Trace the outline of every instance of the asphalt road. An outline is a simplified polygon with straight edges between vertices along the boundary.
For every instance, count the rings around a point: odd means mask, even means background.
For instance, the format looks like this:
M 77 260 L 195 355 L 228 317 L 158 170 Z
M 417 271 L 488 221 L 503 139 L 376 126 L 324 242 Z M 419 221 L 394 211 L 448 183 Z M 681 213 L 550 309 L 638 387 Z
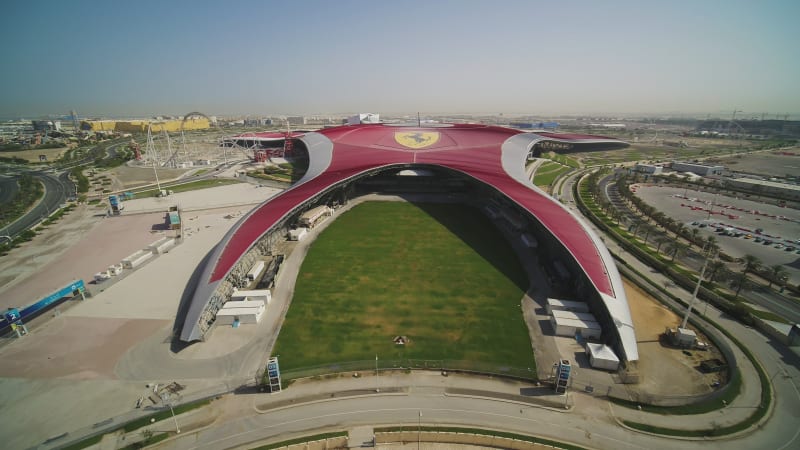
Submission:
M 16 179 L 13 177 L 5 175 L 0 175 L 0 205 L 10 202 L 18 190 L 18 185 Z
M 31 172 L 32 175 L 43 183 L 45 192 L 42 200 L 25 215 L 3 229 L 0 234 L 14 236 L 30 228 L 56 210 L 62 204 L 66 201 L 68 189 L 71 184 L 66 178 L 66 173 L 62 174 L 58 177 L 48 173 L 42 172 Z

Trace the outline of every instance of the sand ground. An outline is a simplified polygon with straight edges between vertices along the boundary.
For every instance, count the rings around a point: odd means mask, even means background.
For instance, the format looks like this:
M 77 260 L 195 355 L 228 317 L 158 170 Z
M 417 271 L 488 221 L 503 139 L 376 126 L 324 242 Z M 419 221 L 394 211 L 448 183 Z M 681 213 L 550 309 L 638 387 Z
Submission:
M 666 327 L 677 327 L 683 319 L 677 315 L 630 282 L 625 281 L 625 289 L 635 328 L 640 358 L 639 365 L 642 381 L 635 390 L 660 395 L 685 395 L 706 393 L 714 389 L 710 386 L 719 376 L 715 374 L 704 374 L 696 369 L 701 360 L 712 358 L 721 358 L 719 352 L 713 349 L 706 351 L 690 351 L 691 356 L 682 352 L 682 350 L 662 345 L 659 336 L 664 332 Z M 699 338 L 703 339 L 699 333 Z

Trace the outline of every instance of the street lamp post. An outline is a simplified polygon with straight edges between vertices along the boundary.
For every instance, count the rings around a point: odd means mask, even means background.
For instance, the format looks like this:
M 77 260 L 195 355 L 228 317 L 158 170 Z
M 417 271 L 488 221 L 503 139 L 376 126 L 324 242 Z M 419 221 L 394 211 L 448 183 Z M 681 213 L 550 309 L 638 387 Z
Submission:
M 691 298 L 689 302 L 687 311 L 685 316 L 682 322 L 681 328 L 686 328 L 692 309 L 701 285 L 710 256 L 710 254 L 706 254 L 704 262 L 696 285 Z M 708 244 L 703 249 L 704 252 Z
M 421 410 L 419 410 L 418 413 L 418 450 L 420 450 L 421 436 Z
M 180 434 L 180 429 L 175 415 L 173 407 L 172 400 L 169 395 L 170 394 L 164 393 L 166 394 L 162 395 L 162 399 L 167 405 L 170 409 L 171 413 L 175 426 L 176 430 L 176 434 Z
M 376 387 L 375 391 L 379 393 L 380 391 L 379 387 L 378 368 L 378 356 L 376 353 L 375 364 L 375 373 L 376 377 L 375 379 Z

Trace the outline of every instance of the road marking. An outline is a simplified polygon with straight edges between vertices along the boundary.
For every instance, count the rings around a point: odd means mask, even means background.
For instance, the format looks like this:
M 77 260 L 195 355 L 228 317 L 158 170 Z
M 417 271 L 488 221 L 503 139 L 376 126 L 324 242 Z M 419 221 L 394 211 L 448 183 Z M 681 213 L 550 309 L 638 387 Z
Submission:
M 257 432 L 266 429 L 276 428 L 288 425 L 315 420 L 351 415 L 393 412 L 417 412 L 421 411 L 452 413 L 471 414 L 490 416 L 507 419 L 511 419 L 547 425 L 550 428 L 555 427 L 572 430 L 577 428 L 573 426 L 563 426 L 555 424 L 549 421 L 545 421 L 533 418 L 497 413 L 484 412 L 473 410 L 468 410 L 437 408 L 420 408 L 408 407 L 406 408 L 392 408 L 361 410 L 327 414 L 266 425 L 258 428 L 234 434 L 212 441 L 205 442 L 194 448 L 201 448 L 210 447 L 215 448 L 215 444 Z M 633 445 L 629 442 L 600 434 L 592 433 L 595 438 L 601 438 L 606 439 L 622 446 L 633 448 L 640 448 L 640 446 Z M 622 431 L 626 432 L 628 431 L 620 427 Z

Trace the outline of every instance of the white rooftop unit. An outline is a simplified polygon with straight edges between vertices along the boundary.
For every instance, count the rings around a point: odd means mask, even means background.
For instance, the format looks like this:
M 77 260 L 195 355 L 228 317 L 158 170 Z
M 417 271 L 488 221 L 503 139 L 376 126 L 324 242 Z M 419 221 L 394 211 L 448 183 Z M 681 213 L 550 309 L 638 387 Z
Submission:
M 298 229 L 293 229 L 289 231 L 288 236 L 289 240 L 292 241 L 300 241 L 305 238 L 308 232 L 308 228 L 296 228 Z
M 147 248 L 149 250 L 155 255 L 161 254 L 167 251 L 175 245 L 175 239 L 168 237 L 164 237 L 150 244 Z
M 254 324 L 259 323 L 265 310 L 263 303 L 260 308 L 237 308 L 221 309 L 217 312 L 216 319 L 216 323 L 220 325 L 232 325 L 236 322 L 243 324 Z
M 325 205 L 323 205 L 312 209 L 302 214 L 300 218 L 299 223 L 303 226 L 309 227 L 313 227 L 316 223 L 320 219 L 327 215 L 333 214 L 331 208 Z
M 375 124 L 380 123 L 380 114 L 368 113 L 362 113 L 347 117 L 347 125 L 366 124 Z
M 140 250 L 130 255 L 121 261 L 123 267 L 127 269 L 131 269 L 135 268 L 154 256 L 151 250 L 146 249 L 144 250 Z
M 252 281 L 259 277 L 265 268 L 265 262 L 261 260 L 255 262 L 247 274 L 247 278 Z
M 587 343 L 586 347 L 591 366 L 594 368 L 612 371 L 618 370 L 620 362 L 619 359 L 611 348 L 603 344 L 591 343 Z
M 565 310 L 553 310 L 551 313 L 552 315 L 560 318 L 593 322 L 598 322 L 596 318 L 593 314 L 586 312 L 577 312 Z
M 587 321 L 560 317 L 553 315 L 551 318 L 551 324 L 557 336 L 562 336 L 573 337 L 579 333 L 585 338 L 590 338 L 599 339 L 602 333 L 602 329 L 599 323 L 591 321 Z
M 253 300 L 246 298 L 242 300 L 231 300 L 227 302 L 223 305 L 221 309 L 242 309 L 251 308 L 262 309 L 266 307 L 266 303 L 261 300 Z
M 679 327 L 673 335 L 674 344 L 680 347 L 690 348 L 694 347 L 697 337 L 696 333 L 692 330 Z
M 547 298 L 546 311 L 548 315 L 552 314 L 555 310 L 587 313 L 591 312 L 590 311 L 588 303 L 576 301 Z
M 235 290 L 231 295 L 231 300 L 236 301 L 244 301 L 244 299 L 249 299 L 249 301 L 255 301 L 259 300 L 269 304 L 271 297 L 271 292 L 266 289 L 261 290 Z

